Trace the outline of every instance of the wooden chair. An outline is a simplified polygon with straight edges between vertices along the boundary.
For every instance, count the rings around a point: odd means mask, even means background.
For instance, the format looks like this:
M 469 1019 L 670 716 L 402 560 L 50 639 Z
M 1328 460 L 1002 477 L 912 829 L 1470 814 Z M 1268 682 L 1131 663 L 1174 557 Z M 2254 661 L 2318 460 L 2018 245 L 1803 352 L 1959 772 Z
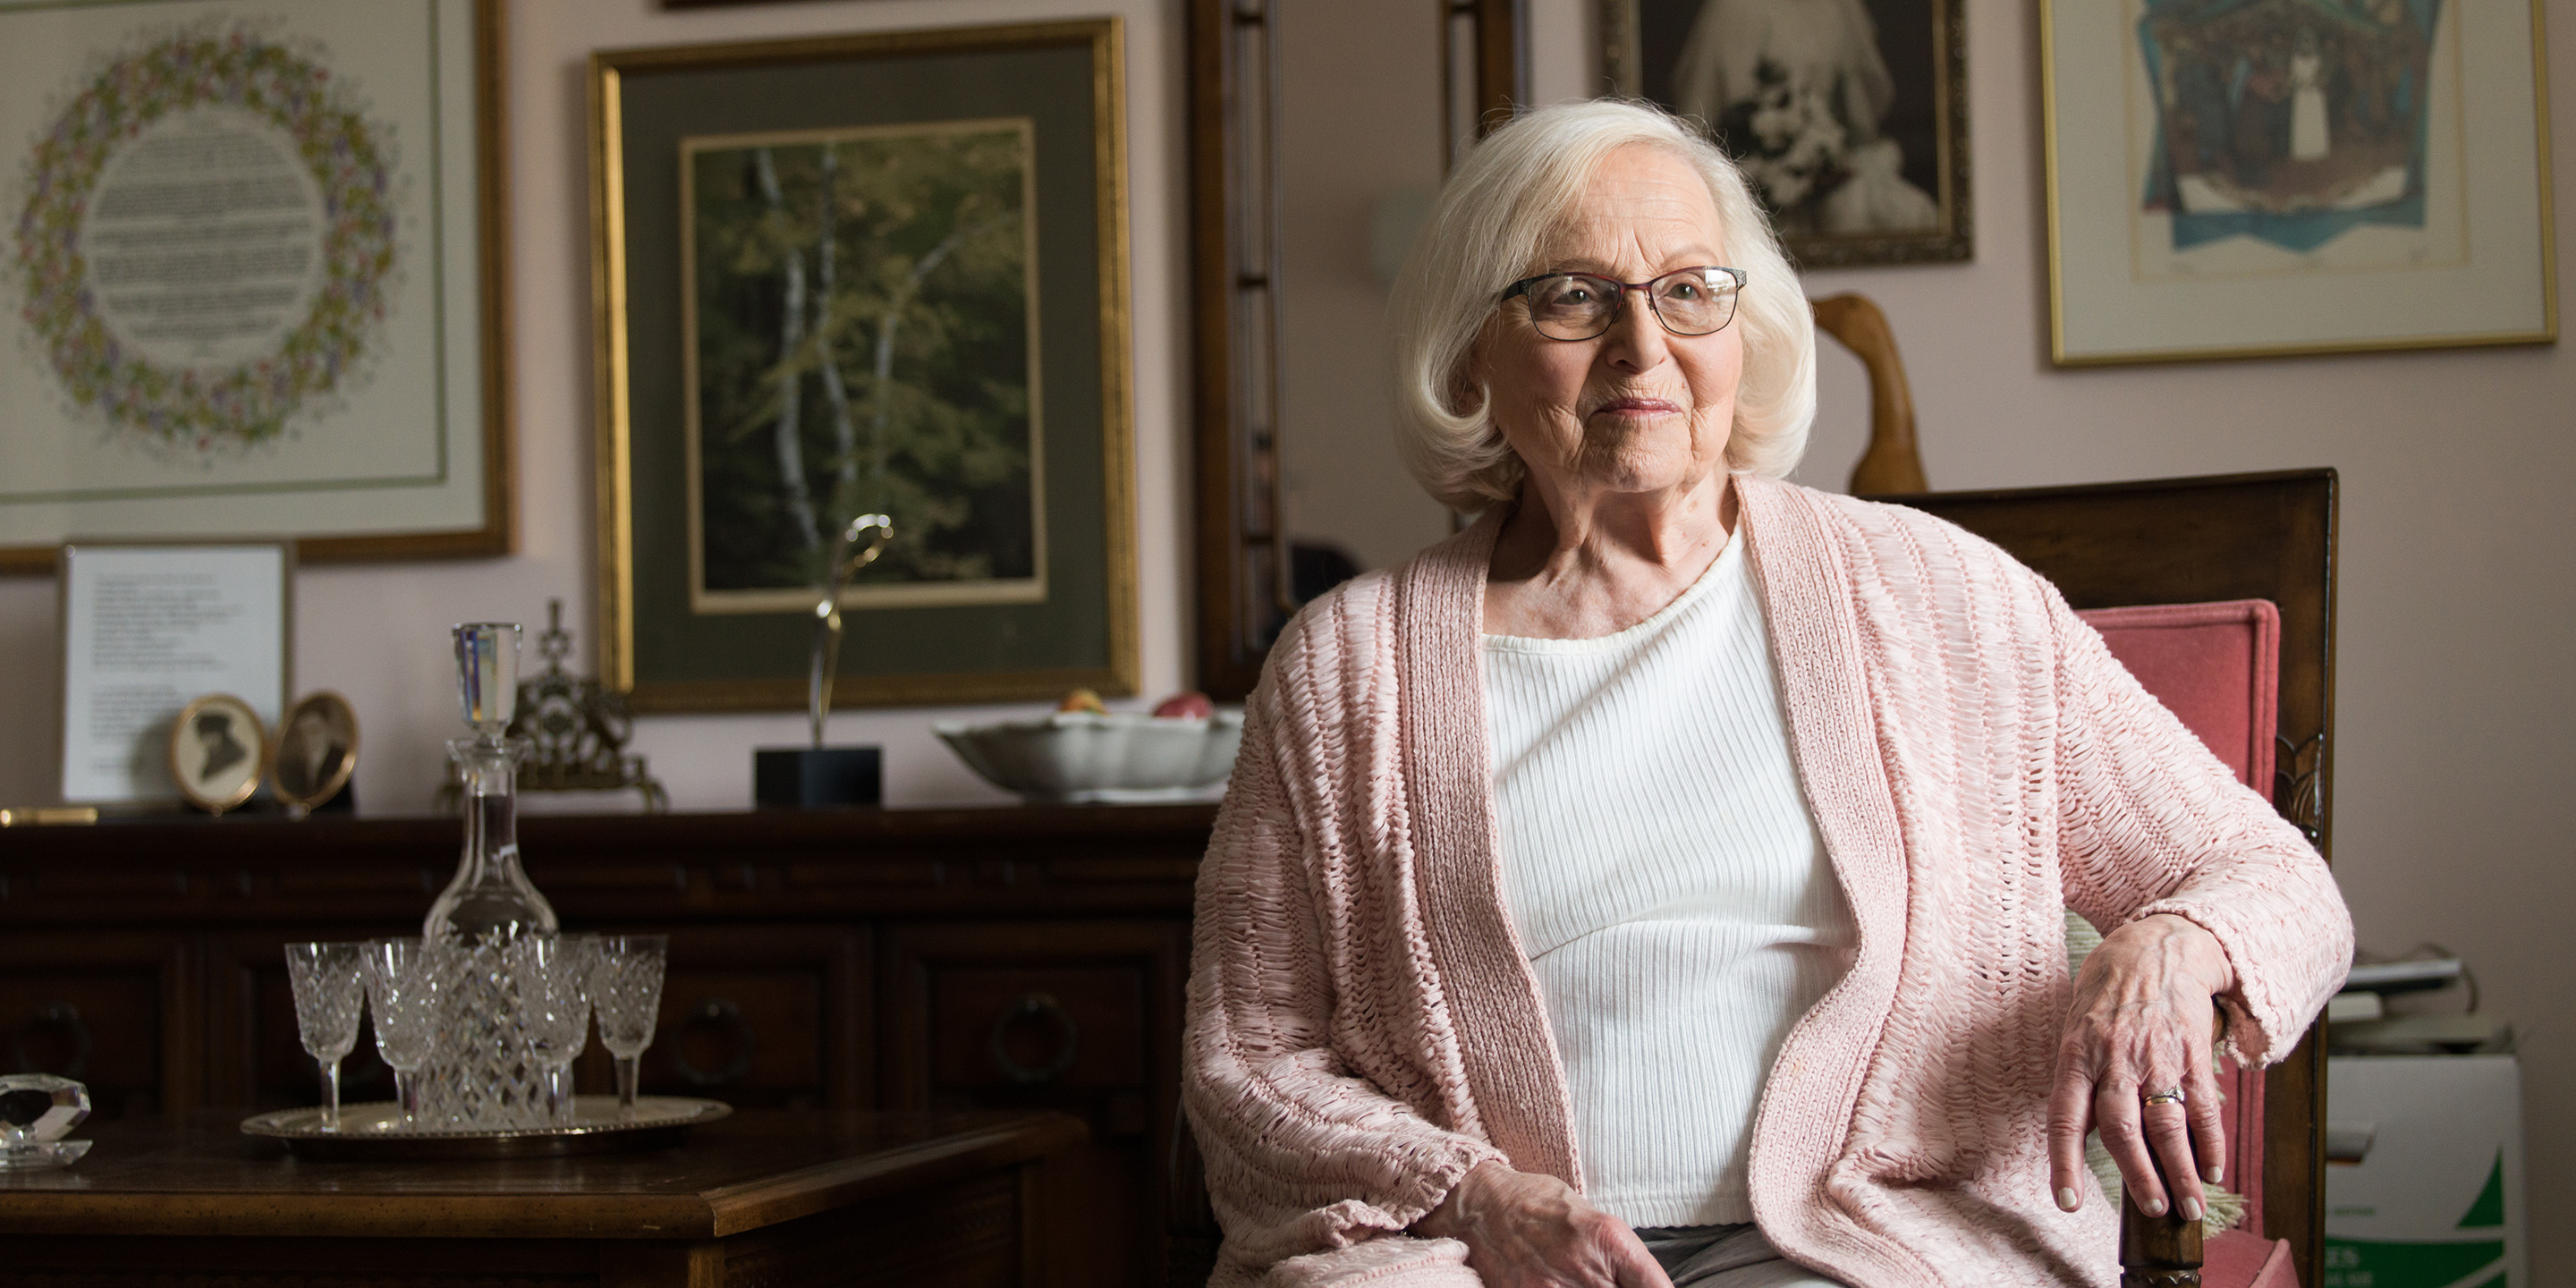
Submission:
M 1818 326 L 1860 357 L 1872 384 L 1871 441 L 1851 475 L 1850 491 L 1924 509 L 1990 539 L 2055 583 L 2073 606 L 2102 626 L 2104 610 L 2267 601 L 2278 614 L 2273 756 L 2246 758 L 2277 810 L 2329 856 L 2336 476 L 2332 469 L 1979 492 L 1931 493 L 1919 456 L 1909 387 L 1886 318 L 1865 296 L 1843 295 L 1813 301 Z M 2314 1028 L 2286 1059 L 2261 1076 L 2245 1075 L 2230 1107 L 2232 1182 L 2261 1173 L 2248 1194 L 2259 1239 L 2283 1241 L 2298 1282 L 2313 1288 L 2322 1283 L 2324 1052 Z M 2239 1230 L 2205 1251 L 2196 1222 L 2149 1217 L 2124 1203 L 2123 1284 L 2175 1288 L 2207 1282 L 2211 1288 L 2238 1288 L 2279 1275 L 2263 1243 Z M 2156 676 L 2140 676 L 2161 697 Z
M 1853 468 L 1848 489 L 1856 496 L 1889 496 L 1927 492 L 1929 487 L 1918 451 L 1910 389 L 1887 319 L 1875 303 L 1864 296 L 1847 293 L 1810 301 L 1818 330 L 1833 337 L 1861 359 L 1871 387 L 1871 435 L 1863 454 Z
M 2270 602 L 2279 614 L 2276 726 L 2269 795 L 2275 807 L 2324 851 L 2330 836 L 2325 785 L 2330 771 L 2335 475 L 2330 469 L 2278 473 L 1978 492 L 1927 493 L 1890 499 L 1937 514 L 1992 540 L 2054 582 L 2078 611 L 2252 600 Z M 2244 1115 L 2232 1153 L 2260 1169 L 2259 1188 L 2248 1183 L 2253 1167 L 2230 1171 L 2235 1184 L 2249 1187 L 2264 1238 L 2286 1241 L 2292 1266 L 2308 1288 L 2320 1283 L 2323 1220 L 2323 1049 L 2313 1029 L 2288 1058 L 2261 1078 L 2258 1107 Z M 2201 1284 L 2197 1226 L 2128 1209 L 2123 1258 L 2128 1283 L 2159 1286 Z M 2262 1270 L 2263 1254 L 2239 1243 L 2212 1257 L 2211 1288 L 2247 1284 Z M 2257 1098 L 2249 1084 L 2232 1107 Z

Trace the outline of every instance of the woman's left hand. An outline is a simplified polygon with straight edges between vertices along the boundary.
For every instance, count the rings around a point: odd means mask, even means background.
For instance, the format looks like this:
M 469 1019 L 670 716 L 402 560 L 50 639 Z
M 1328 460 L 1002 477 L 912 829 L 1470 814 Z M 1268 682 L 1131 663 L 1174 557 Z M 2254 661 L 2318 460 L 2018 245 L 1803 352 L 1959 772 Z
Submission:
M 2225 1146 L 2220 1097 L 2212 1061 L 2214 998 L 2234 987 L 2232 968 L 2216 938 L 2183 917 L 2159 913 L 2116 929 L 2088 958 L 2074 986 L 2074 999 L 2059 1050 L 2047 1130 L 2056 1203 L 2064 1210 L 2077 1210 L 2092 1185 L 2084 1160 L 2086 1134 L 2097 1127 L 2133 1201 L 2148 1215 L 2163 1215 L 2170 1197 L 2187 1219 L 2198 1219 L 2207 1209 L 2202 1183 L 2220 1184 Z M 2181 1102 L 2144 1104 L 2144 1097 L 2180 1088 Z M 2150 1159 L 2150 1149 L 2178 1193 L 2168 1196 Z

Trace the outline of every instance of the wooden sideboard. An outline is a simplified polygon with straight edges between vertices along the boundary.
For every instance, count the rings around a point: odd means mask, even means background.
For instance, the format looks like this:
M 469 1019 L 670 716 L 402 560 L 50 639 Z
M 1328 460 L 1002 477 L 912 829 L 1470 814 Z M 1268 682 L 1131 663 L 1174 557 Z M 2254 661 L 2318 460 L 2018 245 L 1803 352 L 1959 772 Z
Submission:
M 1076 1267 L 1071 1283 L 1161 1283 L 1165 1168 L 1172 1147 L 1192 887 L 1215 813 L 1205 805 L 788 812 L 522 818 L 520 840 L 529 873 L 570 930 L 667 931 L 673 940 L 659 1035 L 644 1059 L 644 1088 L 756 1107 L 835 1109 L 1056 1108 L 1086 1119 L 1092 1138 L 1068 1160 L 1079 1200 L 1049 1244 Z M 59 1072 L 87 1081 L 105 1117 L 315 1102 L 315 1074 L 297 1039 L 280 944 L 411 933 L 456 866 L 462 825 L 451 819 L 316 820 L 194 819 L 0 831 L 0 1069 Z M 390 1099 L 390 1079 L 365 1037 L 343 1070 L 350 1100 Z M 609 1090 L 605 1053 L 592 1044 L 580 1075 L 583 1091 Z

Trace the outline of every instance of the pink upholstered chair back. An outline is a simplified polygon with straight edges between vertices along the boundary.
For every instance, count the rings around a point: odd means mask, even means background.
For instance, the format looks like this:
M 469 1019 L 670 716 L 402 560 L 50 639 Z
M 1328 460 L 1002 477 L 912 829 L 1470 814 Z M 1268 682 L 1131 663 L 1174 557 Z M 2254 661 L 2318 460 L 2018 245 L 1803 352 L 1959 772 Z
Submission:
M 2249 786 L 2269 799 L 2273 788 L 2280 628 L 2278 609 L 2267 599 L 2098 609 L 2078 614 L 2098 631 L 2115 657 Z M 2249 1210 L 2243 1229 L 2262 1231 L 2263 1076 L 2222 1060 L 2220 1084 L 2228 1098 L 2226 1184 L 2248 1196 Z

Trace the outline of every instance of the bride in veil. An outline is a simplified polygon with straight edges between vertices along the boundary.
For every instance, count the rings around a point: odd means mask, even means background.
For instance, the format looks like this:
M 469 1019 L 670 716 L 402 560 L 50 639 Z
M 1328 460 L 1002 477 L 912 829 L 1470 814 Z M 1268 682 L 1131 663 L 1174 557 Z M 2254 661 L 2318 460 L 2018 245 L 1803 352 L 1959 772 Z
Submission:
M 1893 81 L 1877 46 L 1876 25 L 1860 0 L 1705 0 L 1673 69 L 1675 108 L 1727 135 L 1723 142 L 1759 182 L 1784 231 L 1836 234 L 1908 231 L 1938 226 L 1938 206 L 1929 195 L 1902 177 L 1903 154 L 1898 144 L 1878 133 L 1894 96 Z

